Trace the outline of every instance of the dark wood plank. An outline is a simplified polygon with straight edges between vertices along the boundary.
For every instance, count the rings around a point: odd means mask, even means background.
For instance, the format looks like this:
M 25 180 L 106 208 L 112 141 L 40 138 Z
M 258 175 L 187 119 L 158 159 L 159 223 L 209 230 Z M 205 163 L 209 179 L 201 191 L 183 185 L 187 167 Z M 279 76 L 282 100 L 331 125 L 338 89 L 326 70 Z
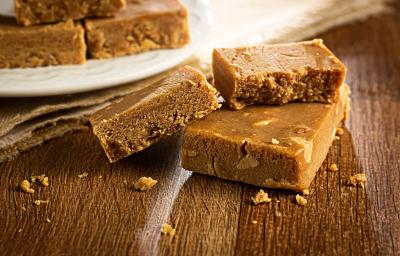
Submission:
M 274 200 L 271 204 L 253 206 L 249 200 L 259 188 L 191 173 L 181 169 L 179 162 L 180 135 L 173 136 L 142 152 L 113 165 L 109 164 L 94 136 L 88 131 L 74 134 L 52 141 L 21 155 L 13 160 L 0 164 L 0 253 L 6 255 L 74 255 L 78 254 L 97 255 L 123 254 L 142 255 L 307 255 L 400 255 L 400 249 L 400 32 L 400 18 L 397 11 L 394 15 L 385 15 L 362 22 L 337 28 L 320 35 L 347 65 L 349 70 L 347 81 L 352 89 L 353 106 L 345 134 L 332 147 L 326 160 L 312 185 L 307 205 L 303 207 L 294 203 L 295 192 L 267 190 Z M 21 193 L 16 187 L 22 179 L 44 173 L 50 177 L 50 187 L 41 188 L 33 195 Z M 134 191 L 132 182 L 142 176 L 151 176 L 159 181 L 156 187 L 145 193 Z M 368 180 L 365 189 L 347 187 L 345 183 L 349 176 L 361 172 L 366 173 Z M 177 234 L 173 240 L 161 235 L 160 231 L 162 223 L 169 223 L 177 227 Z M 38 207 L 33 204 L 34 199 L 49 199 L 51 203 Z M 332 163 L 338 163 L 339 172 L 328 172 L 327 167 Z M 77 175 L 86 171 L 90 175 L 80 180 Z M 52 223 L 46 223 L 45 218 L 50 218 Z M 250 224 L 253 219 L 257 224 Z

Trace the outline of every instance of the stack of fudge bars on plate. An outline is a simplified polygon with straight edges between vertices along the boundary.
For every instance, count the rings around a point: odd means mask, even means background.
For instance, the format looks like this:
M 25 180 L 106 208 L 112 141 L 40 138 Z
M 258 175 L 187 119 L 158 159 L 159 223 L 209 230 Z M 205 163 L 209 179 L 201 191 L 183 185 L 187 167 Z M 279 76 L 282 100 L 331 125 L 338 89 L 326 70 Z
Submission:
M 182 47 L 190 41 L 188 19 L 188 12 L 179 0 L 76 0 L 72 1 L 62 0 L 15 0 L 15 14 L 16 18 L 0 17 L 0 68 L 34 67 L 58 65 L 84 64 L 88 58 L 101 59 L 138 53 L 155 49 L 176 48 Z
M 347 68 L 323 43 L 321 39 L 303 42 L 277 45 L 263 45 L 246 47 L 215 49 L 213 53 L 213 62 L 214 88 L 200 72 L 190 67 L 183 67 L 166 78 L 141 91 L 123 98 L 94 114 L 91 119 L 94 132 L 99 139 L 110 161 L 114 162 L 131 154 L 143 150 L 163 137 L 179 132 L 180 127 L 186 126 L 182 148 L 182 167 L 188 170 L 229 180 L 238 181 L 263 187 L 289 189 L 301 192 L 308 189 L 318 170 L 322 164 L 334 139 L 337 127 L 341 126 L 347 115 L 349 108 L 349 88 L 344 82 Z M 221 110 L 214 87 L 219 91 L 225 100 Z

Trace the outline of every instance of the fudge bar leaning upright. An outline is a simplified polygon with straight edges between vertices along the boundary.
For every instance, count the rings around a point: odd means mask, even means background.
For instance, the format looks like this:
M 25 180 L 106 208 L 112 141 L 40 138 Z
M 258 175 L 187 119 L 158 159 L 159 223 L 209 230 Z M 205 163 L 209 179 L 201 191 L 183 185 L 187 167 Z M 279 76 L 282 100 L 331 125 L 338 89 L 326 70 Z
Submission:
M 216 91 L 207 81 L 204 75 L 189 66 L 184 66 L 165 79 L 155 83 L 116 102 L 92 115 L 90 121 L 93 127 L 94 134 L 98 137 L 103 148 L 110 161 L 114 162 L 133 153 L 143 150 L 163 137 L 175 133 L 182 127 L 190 123 L 195 120 L 203 117 L 219 107 L 216 96 Z
M 260 45 L 247 47 L 215 49 L 213 53 L 213 61 L 212 65 L 214 77 L 214 84 L 232 109 L 243 109 L 246 105 L 261 104 L 282 104 L 292 101 L 332 103 L 338 101 L 338 89 L 344 81 L 346 72 L 345 66 L 323 43 L 319 38 L 314 40 L 296 43 L 269 45 Z
M 53 25 L 41 25 L 29 27 L 22 27 L 16 24 L 15 20 L 11 18 L 4 18 L 0 17 L 0 68 L 35 67 L 57 65 L 84 64 L 86 61 L 86 46 L 84 36 L 84 30 L 80 24 L 75 24 L 71 21 L 63 22 Z
M 179 0 L 127 0 L 127 8 L 113 18 L 107 19 L 87 19 L 85 23 L 89 53 L 92 57 L 97 59 L 114 57 L 138 53 L 155 49 L 178 48 L 182 47 L 190 41 L 188 19 L 188 13 L 185 7 L 181 4 Z
M 27 26 L 36 24 L 51 23 L 61 21 L 82 19 L 88 17 L 111 17 L 125 8 L 125 0 L 15 0 L 15 11 L 17 22 L 18 24 Z
M 201 120 L 197 120 L 186 128 L 182 148 L 182 167 L 188 170 L 234 181 L 238 181 L 263 187 L 289 189 L 301 192 L 309 187 L 317 172 L 324 160 L 335 136 L 336 128 L 340 126 L 348 111 L 349 93 L 347 85 L 343 84 L 339 91 L 338 102 L 333 104 L 313 103 L 291 103 L 280 106 L 251 106 L 239 111 L 227 109 L 217 110 Z

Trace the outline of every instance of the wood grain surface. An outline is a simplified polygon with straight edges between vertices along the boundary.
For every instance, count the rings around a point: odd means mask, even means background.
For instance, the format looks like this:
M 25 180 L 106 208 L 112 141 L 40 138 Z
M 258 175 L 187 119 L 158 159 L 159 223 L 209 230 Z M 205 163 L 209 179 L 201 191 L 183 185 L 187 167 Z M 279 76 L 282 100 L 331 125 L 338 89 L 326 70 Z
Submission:
M 400 11 L 358 23 L 336 28 L 320 35 L 348 67 L 348 82 L 352 89 L 352 105 L 351 118 L 341 139 L 335 142 L 311 187 L 307 206 L 300 206 L 295 203 L 295 192 L 276 190 L 267 190 L 273 199 L 272 203 L 256 206 L 252 205 L 250 198 L 258 191 L 257 187 L 226 181 L 191 173 L 181 169 L 179 155 L 181 135 L 171 137 L 138 154 L 132 156 L 113 165 L 109 164 L 96 139 L 89 131 L 71 134 L 63 138 L 52 141 L 21 155 L 13 160 L 0 164 L 0 254 L 5 255 L 288 255 L 400 255 L 400 48 Z M 34 195 L 22 193 L 16 186 L 22 179 L 44 173 L 50 177 L 50 187 L 38 189 Z M 136 192 L 131 184 L 140 176 L 151 176 L 160 182 L 149 192 Z M 345 185 L 349 176 L 360 172 L 366 174 L 368 181 L 365 188 L 352 188 Z M 160 232 L 162 223 L 169 223 L 176 227 L 176 235 L 172 241 Z M 335 162 L 339 168 L 339 172 L 329 172 L 326 167 Z M 34 205 L 35 199 L 48 199 L 50 204 Z M 90 173 L 85 179 L 77 176 L 84 172 Z

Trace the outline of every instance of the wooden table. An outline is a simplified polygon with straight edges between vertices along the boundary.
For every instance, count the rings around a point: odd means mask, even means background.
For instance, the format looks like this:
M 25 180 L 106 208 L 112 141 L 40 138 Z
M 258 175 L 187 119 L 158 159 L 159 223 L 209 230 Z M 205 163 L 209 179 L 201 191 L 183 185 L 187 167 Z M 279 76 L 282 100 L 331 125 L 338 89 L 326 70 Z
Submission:
M 71 134 L 63 138 L 52 141 L 21 155 L 14 160 L 0 164 L 0 254 L 9 255 L 116 255 L 154 255 L 158 254 L 191 255 L 400 255 L 400 51 L 400 18 L 398 12 L 393 15 L 383 15 L 364 22 L 336 28 L 320 36 L 347 65 L 349 70 L 347 80 L 352 89 L 352 109 L 346 132 L 332 147 L 327 158 L 312 185 L 307 206 L 301 207 L 294 202 L 295 192 L 268 190 L 273 199 L 272 203 L 256 206 L 252 205 L 250 198 L 258 191 L 257 187 L 221 180 L 184 171 L 180 167 L 179 151 L 181 140 L 179 135 L 168 139 L 142 152 L 113 165 L 109 164 L 96 139 L 89 131 Z M 50 177 L 50 186 L 39 190 L 33 195 L 22 193 L 15 187 L 21 180 L 31 175 L 44 173 Z M 132 186 L 133 181 L 142 176 L 151 176 L 159 181 L 156 187 L 145 193 L 135 191 Z M 350 175 L 363 172 L 368 179 L 365 189 L 347 187 L 345 183 Z M 170 223 L 178 229 L 173 241 L 159 233 L 162 223 Z M 33 204 L 34 199 L 49 199 L 50 203 L 38 207 Z M 335 162 L 339 167 L 339 172 L 329 172 L 326 167 Z M 88 171 L 88 177 L 80 179 L 77 175 Z M 46 218 L 50 219 L 52 223 L 46 223 Z M 250 224 L 253 219 L 257 224 Z

